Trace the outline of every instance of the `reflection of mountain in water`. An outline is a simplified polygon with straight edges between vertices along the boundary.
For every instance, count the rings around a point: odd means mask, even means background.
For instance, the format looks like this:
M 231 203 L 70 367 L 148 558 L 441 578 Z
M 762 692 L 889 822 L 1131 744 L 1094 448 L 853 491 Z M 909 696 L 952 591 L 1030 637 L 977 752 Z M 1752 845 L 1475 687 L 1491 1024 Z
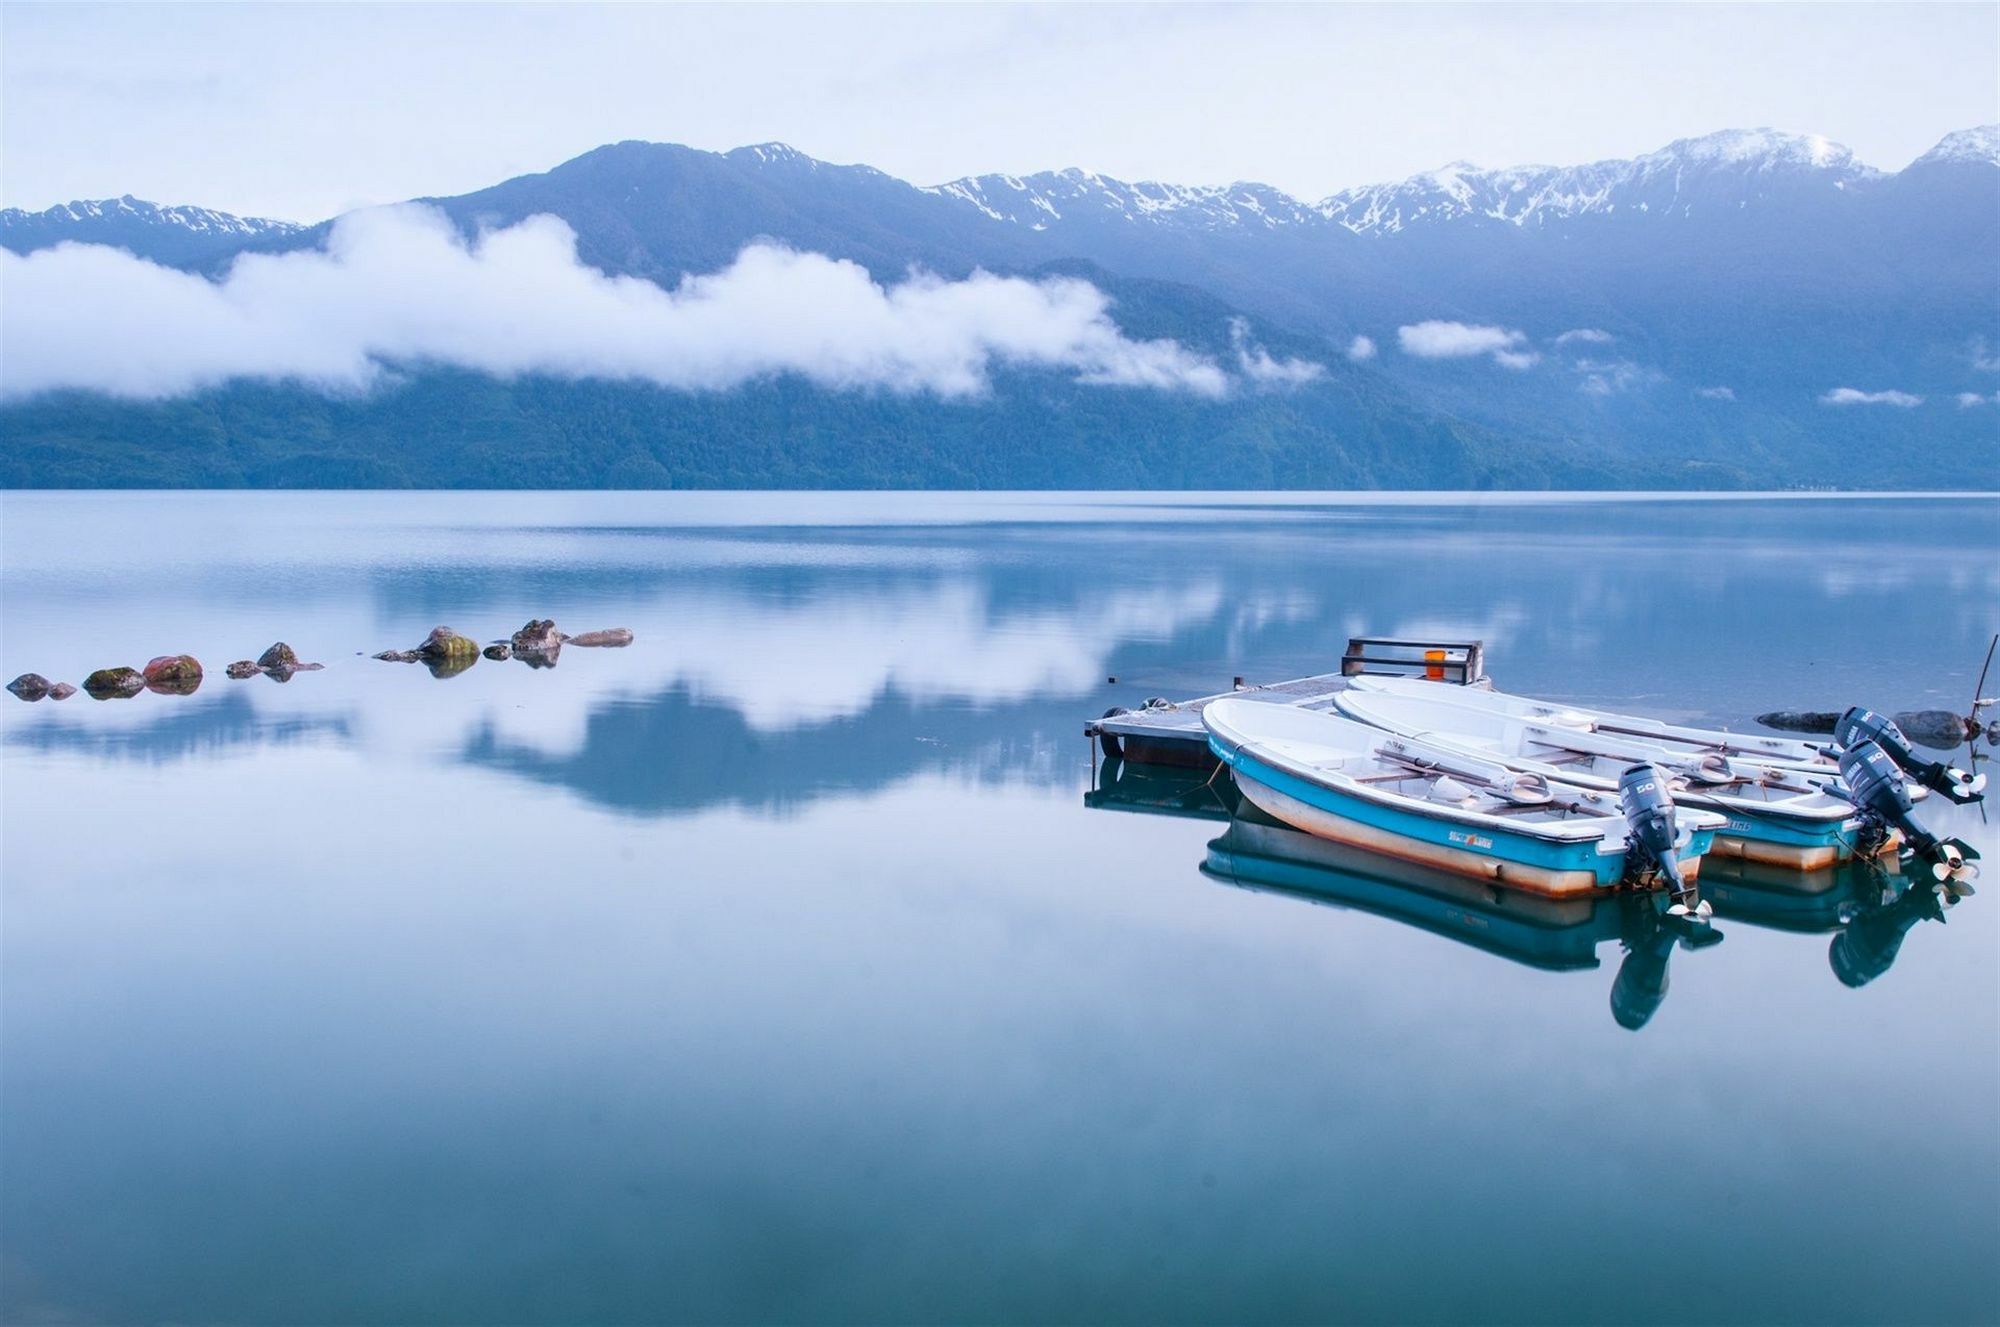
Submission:
M 90 727 L 88 710 L 75 720 L 46 723 L 6 733 L 6 744 L 44 752 L 57 751 L 80 753 L 107 759 L 135 759 L 157 764 L 246 748 L 290 745 L 322 739 L 345 741 L 351 736 L 349 721 L 343 716 L 261 715 L 251 698 L 239 690 L 228 692 L 212 701 L 166 702 L 173 706 L 139 724 L 112 728 Z M 87 702 L 94 704 L 158 704 L 160 699 L 142 696 L 130 701 Z M 65 703 L 81 707 L 81 698 Z
M 174 537 L 206 550 L 211 526 L 233 531 L 186 586 L 136 580 L 127 566 L 9 581 L 9 613 L 48 618 L 83 591 L 108 614 L 221 590 L 251 637 L 307 606 L 366 600 L 364 648 L 409 641 L 442 620 L 484 639 L 551 612 L 568 627 L 631 625 L 639 644 L 573 661 L 507 698 L 548 721 L 538 741 L 514 740 L 479 686 L 458 682 L 427 697 L 430 728 L 469 762 L 574 790 L 602 805 L 651 814 L 725 803 L 781 808 L 830 792 L 865 791 L 928 769 L 1049 784 L 1081 744 L 1078 727 L 1111 705 L 1220 690 L 1238 673 L 1257 682 L 1327 670 L 1354 631 L 1486 637 L 1502 683 L 1580 700 L 1610 687 L 1632 708 L 1738 723 L 1757 709 L 1866 699 L 1883 678 L 1922 676 L 1969 631 L 1958 599 L 1931 636 L 1875 635 L 1861 665 L 1823 656 L 1809 679 L 1717 674 L 1712 641 L 1743 636 L 1768 657 L 1811 657 L 1831 620 L 1893 620 L 1910 587 L 1885 576 L 1957 557 L 1951 542 L 1910 545 L 1908 527 L 1930 507 L 1889 502 L 1848 509 L 1808 503 L 1259 507 L 1237 502 L 1131 508 L 1131 519 L 744 528 L 540 523 L 458 528 L 453 509 L 383 500 L 396 522 L 315 524 L 298 510 L 198 503 L 168 510 Z M 381 725 L 367 694 L 341 719 L 288 715 L 282 696 L 228 697 L 110 732 L 85 709 L 77 723 L 25 724 L 9 743 L 131 756 L 298 740 L 313 732 L 366 743 Z M 1659 632 L 1657 574 L 1693 540 L 1718 552 L 1685 572 L 1703 602 L 1704 632 Z M 303 548 L 264 530 L 285 555 L 281 575 L 254 575 L 236 521 L 279 518 L 302 529 Z M 362 498 L 325 499 L 336 510 L 371 510 Z M 955 498 L 938 497 L 922 510 L 948 516 Z
M 869 791 L 921 772 L 944 770 L 963 776 L 1057 785 L 1075 777 L 1056 743 L 1068 737 L 1073 758 L 1084 752 L 1074 716 L 1060 700 L 979 708 L 966 701 L 920 705 L 891 689 L 858 715 L 773 731 L 755 729 L 734 706 L 704 700 L 679 684 L 650 700 L 615 700 L 591 711 L 582 740 L 575 752 L 554 757 L 529 745 L 506 742 L 489 727 L 475 736 L 462 753 L 467 762 L 569 789 L 602 806 L 642 815 L 684 813 L 722 804 L 787 811 L 826 794 Z

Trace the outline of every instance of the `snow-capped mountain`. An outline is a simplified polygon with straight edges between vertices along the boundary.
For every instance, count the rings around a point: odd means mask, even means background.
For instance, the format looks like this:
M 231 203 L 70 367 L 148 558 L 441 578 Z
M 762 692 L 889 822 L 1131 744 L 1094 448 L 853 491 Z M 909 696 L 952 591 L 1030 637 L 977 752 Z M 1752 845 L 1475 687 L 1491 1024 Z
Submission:
M 1566 167 L 1529 165 L 1487 171 L 1462 162 L 1404 180 L 1342 191 L 1317 204 L 1319 213 L 1358 234 L 1393 234 L 1418 226 L 1467 221 L 1538 227 L 1589 216 L 1663 218 L 1742 210 L 1783 195 L 1866 187 L 1884 174 L 1857 161 L 1849 149 L 1820 136 L 1759 129 L 1727 131 L 1678 141 L 1645 156 Z
M 164 262 L 197 264 L 212 256 L 233 252 L 249 244 L 277 240 L 304 232 L 309 228 L 294 222 L 236 215 L 199 206 L 162 206 L 126 195 L 115 199 L 75 201 L 32 213 L 18 208 L 0 210 L 0 245 L 21 253 L 67 241 L 112 245 Z
M 972 206 L 989 218 L 1042 231 L 1063 220 L 1113 220 L 1168 222 L 1210 231 L 1243 226 L 1277 227 L 1307 223 L 1318 219 L 1310 207 L 1280 190 L 1258 183 L 1240 182 L 1225 186 L 1189 186 L 1148 181 L 1132 183 L 1074 168 L 1019 177 L 1000 173 L 971 177 L 924 189 L 925 193 Z
M 1912 163 L 1913 167 L 1943 164 L 1978 165 L 2000 167 L 2000 124 L 1991 124 L 1954 132 L 1945 136 L 1935 147 Z

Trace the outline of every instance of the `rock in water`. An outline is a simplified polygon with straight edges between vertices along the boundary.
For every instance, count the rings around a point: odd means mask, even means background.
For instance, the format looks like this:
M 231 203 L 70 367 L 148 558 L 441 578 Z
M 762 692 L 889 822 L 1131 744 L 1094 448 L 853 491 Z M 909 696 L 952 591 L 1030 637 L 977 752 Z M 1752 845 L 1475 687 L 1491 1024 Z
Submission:
M 1950 711 L 1938 710 L 1928 710 L 1913 712 L 1897 712 L 1892 719 L 1911 741 L 1936 749 L 1950 750 L 1968 740 L 1968 726 L 1964 718 Z
M 72 684 L 65 682 L 53 684 L 48 693 L 50 699 L 58 701 L 65 700 L 77 693 L 78 688 Z
M 201 681 L 203 674 L 202 666 L 192 656 L 184 654 L 155 657 L 144 666 L 142 673 L 147 683 L 153 685 Z
M 203 678 L 202 666 L 191 655 L 157 656 L 145 665 L 142 675 L 148 688 L 166 694 L 190 694 L 198 688 Z
M 97 670 L 90 674 L 83 683 L 83 689 L 95 699 L 128 698 L 136 695 L 147 686 L 144 675 L 137 669 L 122 666 Z
M 509 644 L 496 642 L 487 646 L 482 652 L 485 658 L 496 660 L 505 660 L 511 658 L 512 650 Z
M 256 675 L 262 671 L 260 666 L 257 662 L 248 660 L 241 660 L 229 664 L 225 670 L 226 676 L 232 679 L 244 679 Z
M 398 650 L 390 649 L 378 653 L 371 657 L 380 660 L 398 662 L 415 662 L 423 656 L 416 650 Z
M 27 673 L 18 677 L 8 684 L 6 689 L 22 700 L 31 702 L 43 699 L 52 689 L 51 685 L 45 677 L 34 673 Z
M 300 667 L 300 663 L 291 647 L 282 641 L 269 646 L 256 661 L 256 666 L 263 669 L 296 669 Z
M 583 633 L 569 638 L 567 643 L 582 647 L 622 647 L 631 644 L 634 638 L 632 632 L 624 627 Z
M 549 654 L 557 651 L 568 638 L 557 629 L 553 620 L 536 619 L 530 621 L 522 628 L 514 633 L 510 641 L 511 652 L 517 655 Z
M 440 626 L 433 629 L 427 638 L 417 649 L 418 655 L 426 660 L 467 659 L 476 659 L 480 649 L 477 643 L 445 626 Z
M 1763 726 L 1787 731 L 1832 734 L 1840 715 L 1833 712 L 1795 711 L 1774 711 L 1757 716 L 1757 722 Z

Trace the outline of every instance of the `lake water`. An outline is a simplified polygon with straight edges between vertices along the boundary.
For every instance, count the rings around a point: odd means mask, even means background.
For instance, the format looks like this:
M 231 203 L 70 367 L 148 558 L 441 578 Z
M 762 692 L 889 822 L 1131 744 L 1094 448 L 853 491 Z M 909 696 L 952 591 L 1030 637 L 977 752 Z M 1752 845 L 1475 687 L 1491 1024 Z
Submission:
M 1394 883 L 1309 865 L 1250 825 L 1117 810 L 1136 797 L 1206 810 L 1198 790 L 1126 770 L 1099 792 L 1081 725 L 1111 705 L 1330 670 L 1350 633 L 1480 637 L 1508 688 L 1738 726 L 1773 707 L 1964 708 L 2000 608 L 2000 504 L 1988 499 L 1601 500 L 1089 495 L 7 495 L 0 503 L 0 669 L 78 682 L 90 669 L 188 650 L 210 670 L 194 696 L 0 704 L 0 1320 L 11 1323 L 1274 1322 L 1990 1322 L 2000 1319 L 2000 916 L 1991 884 L 1939 917 L 1859 876 L 1800 888 L 1715 876 L 1717 944 L 1674 949 L 1610 906 L 1555 920 L 1502 902 L 1416 907 Z M 553 670 L 486 661 L 453 678 L 364 657 L 447 624 L 489 640 L 534 617 L 637 632 L 627 650 L 566 650 Z M 285 683 L 221 675 L 279 638 L 327 667 Z M 1934 798 L 1923 813 L 2000 861 L 1994 828 Z

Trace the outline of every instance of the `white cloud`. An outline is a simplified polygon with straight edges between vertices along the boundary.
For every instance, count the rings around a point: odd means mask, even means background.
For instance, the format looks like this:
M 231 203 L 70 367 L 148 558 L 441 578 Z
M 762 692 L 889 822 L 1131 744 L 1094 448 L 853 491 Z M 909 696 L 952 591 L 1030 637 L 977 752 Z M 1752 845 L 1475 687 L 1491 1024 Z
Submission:
M 71 387 L 145 398 L 179 395 L 234 378 L 296 379 L 325 388 L 366 388 L 390 365 L 440 363 L 503 376 L 527 373 L 638 380 L 686 390 L 724 389 L 772 375 L 796 374 L 828 387 L 976 396 L 997 365 L 1055 369 L 1085 383 L 1225 394 L 1230 378 L 1216 363 L 1169 340 L 1137 341 L 1122 335 L 1101 290 L 1075 279 L 1024 280 L 979 272 L 956 282 L 917 272 L 893 287 L 877 284 L 859 265 L 765 243 L 750 245 L 720 272 L 686 277 L 672 291 L 640 279 L 609 276 L 577 260 L 574 233 L 556 217 L 537 216 L 467 243 L 432 209 L 412 206 L 353 213 L 336 224 L 324 251 L 243 256 L 219 282 L 165 268 L 104 246 L 66 244 L 24 257 L 1 251 L 0 398 Z
M 1820 404 L 1838 406 L 1875 405 L 1886 405 L 1902 408 L 1910 408 L 1922 405 L 1924 397 L 1896 390 L 1887 390 L 1870 392 L 1848 387 L 1839 387 L 1825 393 L 1819 398 Z
M 1605 360 L 1579 359 L 1574 366 L 1578 372 L 1586 374 L 1579 390 L 1591 395 L 1608 396 L 1664 380 L 1664 375 L 1629 360 Z
M 1971 362 L 1974 368 L 1983 371 L 2000 372 L 2000 354 L 1992 351 L 1985 337 L 1973 337 L 1969 347 Z
M 1972 408 L 1987 404 L 1989 400 L 1996 404 L 2000 404 L 2000 392 L 1995 392 L 1991 398 L 1980 393 L 1962 392 L 1955 397 L 1957 403 L 1960 408 Z
M 1296 358 L 1276 359 L 1262 346 L 1251 340 L 1248 321 L 1240 316 L 1229 321 L 1231 339 L 1239 367 L 1245 376 L 1254 382 L 1265 385 L 1296 386 L 1324 377 L 1327 371 L 1325 365 Z
M 1707 399 L 1725 401 L 1733 401 L 1737 398 L 1734 390 L 1727 386 L 1700 387 L 1694 391 L 1696 396 Z
M 1579 328 L 1563 332 L 1554 338 L 1554 345 L 1561 346 L 1579 343 L 1592 344 L 1610 344 L 1616 339 L 1612 334 L 1597 328 Z
M 1375 358 L 1377 351 L 1376 342 L 1366 335 L 1356 335 L 1349 344 L 1345 353 L 1349 360 L 1355 362 L 1364 362 Z
M 1535 352 L 1519 348 L 1528 340 L 1523 332 L 1491 325 L 1476 325 L 1444 320 L 1428 320 L 1398 328 L 1398 343 L 1404 353 L 1424 359 L 1466 358 L 1487 355 L 1505 367 L 1522 371 L 1540 360 Z

